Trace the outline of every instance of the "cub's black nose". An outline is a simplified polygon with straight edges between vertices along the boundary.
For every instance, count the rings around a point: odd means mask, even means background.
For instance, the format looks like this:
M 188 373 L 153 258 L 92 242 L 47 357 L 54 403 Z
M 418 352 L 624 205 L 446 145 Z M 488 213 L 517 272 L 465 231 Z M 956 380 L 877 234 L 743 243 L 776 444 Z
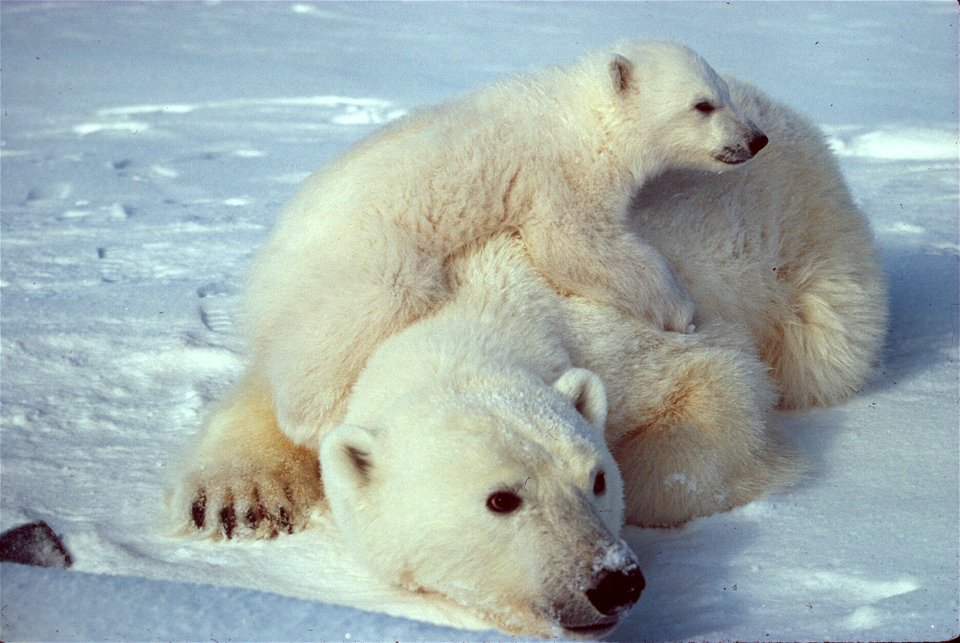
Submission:
M 767 145 L 769 141 L 768 137 L 764 133 L 759 133 L 750 140 L 749 147 L 750 151 L 752 155 L 755 155 Z
M 604 615 L 611 615 L 636 603 L 645 585 L 644 578 L 639 568 L 635 568 L 630 572 L 609 571 L 604 573 L 595 587 L 586 591 L 587 598 L 597 611 Z

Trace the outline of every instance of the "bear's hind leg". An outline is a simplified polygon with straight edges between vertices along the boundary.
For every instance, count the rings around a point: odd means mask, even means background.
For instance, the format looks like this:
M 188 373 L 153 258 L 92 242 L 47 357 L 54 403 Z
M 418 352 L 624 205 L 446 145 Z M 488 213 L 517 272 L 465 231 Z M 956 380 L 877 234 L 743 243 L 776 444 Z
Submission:
M 800 408 L 819 405 L 827 406 L 841 401 L 862 387 L 874 365 L 884 338 L 886 313 L 884 289 L 879 269 L 870 257 L 857 262 L 849 256 L 839 266 L 813 264 L 784 267 L 782 278 L 788 282 L 792 293 L 792 300 L 775 327 L 772 341 L 760 344 L 764 360 L 769 363 L 780 390 L 780 405 L 784 408 Z M 859 266 L 859 274 L 853 271 Z
M 199 439 L 189 457 L 184 476 L 168 500 L 173 517 L 185 532 L 196 532 L 215 538 L 253 537 L 268 538 L 302 529 L 308 522 L 312 509 L 323 497 L 316 451 L 293 444 L 277 427 L 271 396 L 263 378 L 252 369 L 247 372 L 228 397 L 206 420 Z
M 635 392 L 625 406 L 618 432 L 608 431 L 612 451 L 620 468 L 624 482 L 627 523 L 645 526 L 675 526 L 696 517 L 709 515 L 750 502 L 767 492 L 793 480 L 801 469 L 800 461 L 767 426 L 767 416 L 775 397 L 764 363 L 752 356 L 748 344 L 721 337 L 711 337 L 710 328 L 705 333 L 683 336 L 661 334 L 658 341 L 645 343 L 644 357 L 619 375 L 628 378 Z

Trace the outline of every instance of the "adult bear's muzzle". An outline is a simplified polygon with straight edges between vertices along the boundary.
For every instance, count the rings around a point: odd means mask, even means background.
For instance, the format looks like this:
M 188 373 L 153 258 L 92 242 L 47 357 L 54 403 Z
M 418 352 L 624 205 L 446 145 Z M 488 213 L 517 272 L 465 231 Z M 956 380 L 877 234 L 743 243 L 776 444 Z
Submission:
M 598 551 L 598 559 L 594 564 L 589 578 L 576 595 L 570 597 L 565 604 L 555 606 L 560 626 L 567 632 L 574 635 L 596 637 L 614 628 L 638 601 L 645 586 L 645 581 L 636 558 L 622 540 Z
M 605 571 L 595 586 L 585 592 L 588 599 L 597 611 L 606 616 L 617 614 L 633 606 L 638 600 L 646 582 L 638 566 L 624 571 Z

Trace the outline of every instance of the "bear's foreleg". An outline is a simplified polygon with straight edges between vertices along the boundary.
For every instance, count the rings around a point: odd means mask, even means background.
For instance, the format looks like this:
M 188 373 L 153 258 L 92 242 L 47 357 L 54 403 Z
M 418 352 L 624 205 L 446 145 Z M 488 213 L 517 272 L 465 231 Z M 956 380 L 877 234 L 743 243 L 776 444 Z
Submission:
M 343 416 L 351 389 L 370 356 L 386 338 L 439 307 L 449 294 L 442 257 L 431 255 L 398 233 L 389 235 L 348 258 L 337 257 L 321 262 L 297 284 L 301 291 L 283 301 L 282 314 L 271 313 L 271 321 L 258 329 L 253 348 L 269 382 L 281 430 L 295 443 L 315 447 L 325 430 L 337 425 Z
M 532 262 L 540 273 L 559 293 L 584 297 L 598 303 L 612 305 L 639 319 L 651 321 L 659 328 L 674 332 L 687 333 L 692 331 L 694 305 L 684 287 L 659 251 L 617 222 L 571 222 L 570 217 L 563 217 L 560 221 L 548 222 L 535 221 L 523 228 L 522 235 Z
M 174 519 L 188 532 L 196 532 L 215 538 L 253 537 L 268 538 L 300 530 L 307 524 L 312 510 L 323 495 L 316 452 L 293 444 L 278 428 L 268 387 L 259 373 L 251 368 L 221 405 L 213 411 L 205 423 L 198 443 L 192 451 L 182 480 L 168 500 Z

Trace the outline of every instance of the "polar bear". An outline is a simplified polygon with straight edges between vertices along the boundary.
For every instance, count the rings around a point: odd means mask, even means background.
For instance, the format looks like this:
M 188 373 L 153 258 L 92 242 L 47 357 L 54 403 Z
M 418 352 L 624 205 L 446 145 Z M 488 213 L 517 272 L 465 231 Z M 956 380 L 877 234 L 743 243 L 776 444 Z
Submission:
M 624 512 L 623 483 L 604 436 L 608 408 L 603 384 L 593 372 L 573 366 L 564 345 L 564 323 L 556 292 L 534 271 L 517 238 L 497 237 L 467 250 L 450 270 L 452 297 L 440 310 L 386 339 L 373 354 L 353 388 L 343 423 L 326 433 L 320 444 L 320 463 L 329 509 L 353 552 L 380 577 L 415 592 L 436 593 L 478 612 L 488 621 L 506 631 L 558 636 L 601 634 L 615 626 L 639 597 L 645 583 L 635 556 L 619 537 Z
M 733 100 L 772 137 L 763 156 L 735 173 L 668 171 L 634 195 L 628 227 L 666 256 L 697 306 L 696 333 L 671 333 L 610 303 L 556 289 L 535 266 L 529 246 L 516 232 L 473 243 L 447 263 L 451 296 L 445 304 L 380 344 L 352 389 L 343 423 L 312 444 L 298 446 L 279 425 L 275 392 L 263 366 L 255 360 L 227 400 L 210 414 L 172 503 L 178 524 L 214 537 L 270 536 L 303 528 L 323 496 L 360 558 L 405 588 L 447 593 L 511 632 L 599 633 L 620 618 L 643 587 L 633 558 L 616 537 L 619 516 L 634 525 L 671 526 L 748 502 L 796 477 L 800 464 L 769 424 L 771 410 L 837 403 L 864 385 L 884 340 L 885 290 L 868 225 L 851 200 L 822 136 L 797 114 L 742 83 L 728 79 Z M 583 550 L 584 538 L 602 545 Z M 537 474 L 520 480 L 531 465 Z
M 667 42 L 634 42 L 588 56 L 573 66 L 545 70 L 494 84 L 445 105 L 419 111 L 384 128 L 308 179 L 282 214 L 275 231 L 257 258 L 248 286 L 247 308 L 253 354 L 269 381 L 282 429 L 298 444 L 312 444 L 341 418 L 351 385 L 371 352 L 385 337 L 441 305 L 451 295 L 445 272 L 448 262 L 467 245 L 505 230 L 518 230 L 538 271 L 559 291 L 612 305 L 671 330 L 686 332 L 691 326 L 692 304 L 662 256 L 624 225 L 631 193 L 665 168 L 682 167 L 721 171 L 747 161 L 766 145 L 767 137 L 731 100 L 725 82 L 692 50 Z

